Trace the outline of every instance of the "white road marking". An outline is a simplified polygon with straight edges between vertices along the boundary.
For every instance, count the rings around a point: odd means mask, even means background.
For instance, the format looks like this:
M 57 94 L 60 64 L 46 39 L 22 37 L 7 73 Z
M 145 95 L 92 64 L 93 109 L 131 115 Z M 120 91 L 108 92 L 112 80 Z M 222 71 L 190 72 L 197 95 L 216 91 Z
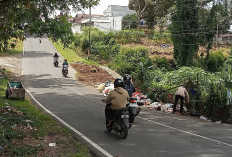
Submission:
M 152 123 L 154 123 L 158 125 L 166 127 L 171 129 L 176 130 L 180 132 L 181 132 L 194 136 L 201 138 L 206 139 L 210 141 L 211 141 L 225 145 L 232 147 L 232 144 L 227 143 L 217 140 L 211 138 L 196 134 L 186 131 L 172 127 L 164 124 L 153 121 L 146 118 L 145 118 L 138 116 L 137 116 L 138 118 L 148 121 Z
M 109 153 L 105 150 L 99 146 L 87 137 L 80 132 L 78 131 L 74 128 L 68 124 L 60 118 L 50 111 L 37 101 L 34 97 L 29 91 L 28 89 L 27 92 L 36 103 L 48 113 L 54 117 L 62 123 L 67 127 L 73 131 L 78 135 L 83 138 L 83 139 L 89 143 L 95 148 L 102 153 L 107 157 L 115 157 Z

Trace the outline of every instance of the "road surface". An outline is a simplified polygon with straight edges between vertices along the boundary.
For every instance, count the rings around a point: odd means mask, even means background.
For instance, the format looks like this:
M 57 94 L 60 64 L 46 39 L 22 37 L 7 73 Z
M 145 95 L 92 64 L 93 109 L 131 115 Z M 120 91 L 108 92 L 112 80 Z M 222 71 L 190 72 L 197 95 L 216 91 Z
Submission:
M 47 38 L 43 38 L 41 43 L 35 37 L 28 36 L 24 44 L 24 54 L 22 64 L 24 81 L 29 91 L 34 98 L 57 118 L 70 127 L 76 133 L 76 137 L 82 140 L 99 156 L 142 157 L 228 157 L 232 156 L 232 126 L 225 124 L 218 124 L 201 120 L 193 117 L 187 116 L 173 115 L 158 111 L 143 109 L 140 114 L 136 119 L 133 127 L 129 129 L 129 134 L 127 139 L 120 139 L 115 133 L 107 133 L 105 128 L 104 111 L 105 104 L 101 102 L 102 94 L 92 87 L 82 85 L 75 80 L 75 71 L 69 67 L 68 79 L 63 77 L 61 71 L 61 66 L 57 67 L 53 67 L 53 56 L 56 50 Z

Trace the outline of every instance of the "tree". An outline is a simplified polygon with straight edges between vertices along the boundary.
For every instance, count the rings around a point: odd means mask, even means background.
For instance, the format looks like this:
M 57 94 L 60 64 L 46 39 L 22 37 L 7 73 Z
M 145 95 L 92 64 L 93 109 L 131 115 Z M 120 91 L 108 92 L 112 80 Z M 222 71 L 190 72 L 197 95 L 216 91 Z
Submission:
M 138 20 L 137 14 L 127 14 L 129 15 L 125 15 L 122 20 L 122 28 L 125 29 L 133 29 L 137 28 L 138 23 L 137 22 L 137 18 Z
M 137 21 L 138 25 L 138 29 L 140 29 L 140 24 L 141 18 L 144 12 L 147 8 L 147 7 L 151 2 L 151 0 L 130 0 L 129 3 L 129 5 L 128 5 L 131 10 L 135 10 L 137 13 L 138 17 Z
M 177 62 L 178 66 L 191 66 L 193 62 L 193 59 L 196 54 L 198 50 L 198 38 L 197 34 L 198 26 L 198 15 L 197 0 L 177 0 L 176 9 L 176 10 L 172 16 L 172 23 L 170 28 L 172 35 L 172 39 L 174 46 L 174 57 Z
M 227 0 L 226 0 L 222 3 L 213 3 L 213 5 L 211 9 L 207 12 L 205 13 L 207 18 L 202 19 L 205 16 L 201 16 L 202 21 L 204 24 L 202 30 L 204 30 L 204 34 L 200 36 L 203 36 L 203 40 L 202 41 L 203 45 L 205 45 L 207 49 L 207 58 L 206 56 L 207 60 L 209 56 L 209 52 L 212 47 L 213 43 L 213 38 L 219 34 L 222 34 L 228 31 L 230 27 L 230 23 L 231 17 L 229 14 L 228 8 L 228 4 Z
M 164 0 L 130 0 L 129 3 L 129 8 L 136 11 L 138 16 L 138 28 L 140 28 L 140 22 L 141 18 L 144 18 L 147 23 L 147 24 L 149 28 L 153 28 L 153 27 L 155 23 L 155 19 L 161 18 L 162 17 L 168 14 L 170 6 L 171 8 L 176 0 L 168 0 L 170 1 Z
M 52 37 L 57 39 L 61 39 L 65 47 L 69 43 L 72 38 L 72 33 L 70 32 L 70 28 L 62 27 L 65 25 L 69 27 L 71 26 L 67 24 L 67 18 L 62 18 L 60 19 L 56 18 L 52 19 L 51 17 L 55 10 L 59 10 L 67 14 L 71 9 L 69 8 L 77 8 L 74 10 L 80 10 L 86 8 L 88 8 L 89 0 L 39 0 L 41 1 L 35 0 L 0 0 L 0 52 L 7 48 L 8 40 L 12 37 L 20 38 L 23 39 L 24 33 L 29 32 L 32 34 L 36 34 L 37 37 L 41 37 L 45 34 Z M 22 30 L 23 24 L 27 22 L 30 26 Z M 92 5 L 96 5 L 99 0 L 91 0 Z M 17 29 L 20 28 L 21 30 Z

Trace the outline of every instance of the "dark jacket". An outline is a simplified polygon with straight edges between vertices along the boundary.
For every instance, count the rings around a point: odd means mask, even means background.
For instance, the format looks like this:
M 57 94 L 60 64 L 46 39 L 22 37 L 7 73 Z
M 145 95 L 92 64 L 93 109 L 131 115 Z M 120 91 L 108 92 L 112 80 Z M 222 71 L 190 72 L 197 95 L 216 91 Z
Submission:
M 124 89 L 128 92 L 129 96 L 129 97 L 133 97 L 132 96 L 135 91 L 135 89 L 132 83 L 127 84 L 126 82 Z

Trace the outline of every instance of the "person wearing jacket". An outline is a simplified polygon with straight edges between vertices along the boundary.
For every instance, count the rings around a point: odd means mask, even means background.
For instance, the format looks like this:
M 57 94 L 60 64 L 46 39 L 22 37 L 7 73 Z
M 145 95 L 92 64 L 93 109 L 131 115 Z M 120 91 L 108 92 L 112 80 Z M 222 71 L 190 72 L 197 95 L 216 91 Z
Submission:
M 176 110 L 176 106 L 179 99 L 180 99 L 181 102 L 180 107 L 180 114 L 183 114 L 183 110 L 184 98 L 186 102 L 189 103 L 189 97 L 188 92 L 184 86 L 180 86 L 177 90 L 175 94 L 175 102 L 173 108 L 173 112 L 171 113 L 175 114 Z
M 129 100 L 129 96 L 127 91 L 124 89 L 123 88 L 124 83 L 123 82 L 121 79 L 116 79 L 114 82 L 114 87 L 115 89 L 111 91 L 106 99 L 102 99 L 103 102 L 107 103 L 105 110 L 105 114 L 107 126 L 111 124 L 111 120 L 113 119 L 114 113 L 116 110 L 125 108 Z
M 124 88 L 128 93 L 131 98 L 134 92 L 135 92 L 135 88 L 132 82 L 131 76 L 129 74 L 125 74 L 124 78 L 123 76 L 124 84 Z

